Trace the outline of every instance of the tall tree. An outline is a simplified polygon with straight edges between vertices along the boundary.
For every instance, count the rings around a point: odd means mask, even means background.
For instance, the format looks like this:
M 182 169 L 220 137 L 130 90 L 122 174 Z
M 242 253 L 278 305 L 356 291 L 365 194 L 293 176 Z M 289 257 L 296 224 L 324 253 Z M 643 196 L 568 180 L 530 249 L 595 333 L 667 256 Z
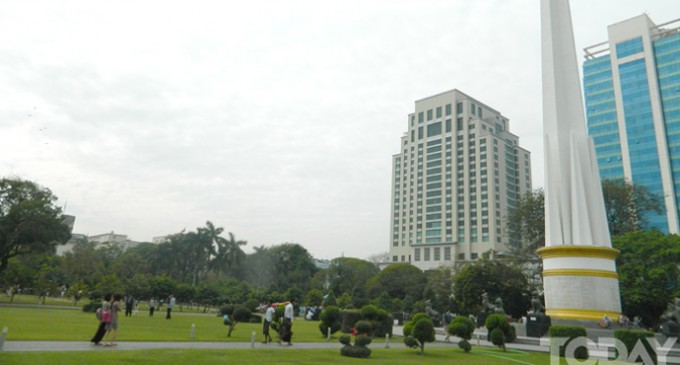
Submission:
M 607 218 L 611 235 L 615 236 L 626 233 L 640 231 L 647 229 L 648 218 L 650 215 L 663 213 L 661 201 L 660 197 L 652 193 L 642 185 L 628 183 L 621 179 L 616 179 L 612 180 L 604 180 L 602 184 Z
M 56 245 L 65 243 L 71 236 L 69 227 L 65 224 L 60 208 L 56 206 L 57 197 L 53 195 L 51 191 L 32 182 L 19 179 L 10 179 L 2 178 L 0 182 L 0 273 L 6 269 L 10 258 L 23 254 L 49 252 L 53 251 Z
M 678 264 L 680 260 L 680 236 L 674 235 L 664 235 L 658 231 L 633 232 L 614 237 L 613 242 L 614 247 L 620 251 L 617 261 L 617 268 L 621 290 L 621 296 L 624 313 L 631 317 L 639 315 L 650 328 L 658 326 L 660 319 L 672 298 L 680 294 L 680 268 Z
M 284 292 L 291 287 L 296 286 L 306 291 L 310 288 L 310 279 L 318 269 L 317 269 L 309 252 L 301 245 L 294 243 L 286 243 L 274 246 L 268 249 L 273 265 L 274 271 L 274 275 L 272 279 L 272 288 L 277 291 Z
M 339 295 L 344 293 L 351 294 L 354 287 L 360 283 L 364 283 L 377 274 L 379 270 L 375 264 L 361 259 L 348 257 L 341 257 L 331 260 L 327 273 L 327 278 L 329 282 L 329 289 Z
M 486 292 L 492 301 L 500 297 L 504 304 L 505 312 L 516 318 L 524 315 L 529 307 L 529 288 L 526 278 L 520 269 L 501 262 L 483 259 L 478 262 L 465 266 L 457 272 L 453 279 L 454 291 L 453 289 L 454 299 L 461 314 L 477 314 L 481 309 L 482 293 Z
M 536 250 L 545 245 L 544 195 L 543 189 L 538 189 L 531 192 L 527 192 L 518 202 L 516 207 L 509 212 L 506 222 L 506 231 L 509 232 L 509 248 L 516 256 L 526 258 L 537 258 Z
M 402 263 L 398 263 L 389 266 L 380 272 L 368 281 L 367 289 L 372 297 L 378 297 L 381 293 L 386 292 L 392 298 L 402 299 L 409 295 L 417 300 L 422 298 L 423 289 L 426 284 L 426 276 L 422 271 L 413 265 Z

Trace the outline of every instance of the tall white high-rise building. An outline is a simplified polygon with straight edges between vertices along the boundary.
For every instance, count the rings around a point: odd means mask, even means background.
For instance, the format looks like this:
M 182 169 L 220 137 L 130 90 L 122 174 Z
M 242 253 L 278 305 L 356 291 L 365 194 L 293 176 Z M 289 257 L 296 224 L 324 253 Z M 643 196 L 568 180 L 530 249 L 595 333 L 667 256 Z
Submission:
M 393 157 L 392 192 L 389 254 L 392 262 L 408 262 L 424 270 L 444 266 L 451 266 L 460 261 L 477 260 L 492 249 L 495 253 L 507 252 L 504 222 L 510 209 L 514 208 L 521 196 L 532 189 L 530 152 L 520 147 L 518 137 L 509 132 L 509 121 L 499 112 L 456 89 L 415 101 L 415 112 L 408 115 L 408 131 L 401 137 L 400 152 Z

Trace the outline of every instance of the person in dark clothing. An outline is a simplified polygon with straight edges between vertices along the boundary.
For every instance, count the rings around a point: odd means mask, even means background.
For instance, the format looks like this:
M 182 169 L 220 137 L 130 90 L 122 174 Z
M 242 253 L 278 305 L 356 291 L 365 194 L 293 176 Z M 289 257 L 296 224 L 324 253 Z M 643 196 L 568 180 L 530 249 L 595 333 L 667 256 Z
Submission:
M 100 321 L 97 331 L 93 337 L 90 341 L 93 345 L 99 345 L 104 336 L 106 332 L 106 326 L 107 324 L 102 317 Z M 102 311 L 106 305 L 106 308 L 110 307 L 110 302 L 112 298 L 112 294 L 109 293 L 104 296 L 104 302 L 102 306 Z
M 133 296 L 128 294 L 125 298 L 125 317 L 133 316 L 132 315 L 132 314 L 134 306 L 134 298 Z

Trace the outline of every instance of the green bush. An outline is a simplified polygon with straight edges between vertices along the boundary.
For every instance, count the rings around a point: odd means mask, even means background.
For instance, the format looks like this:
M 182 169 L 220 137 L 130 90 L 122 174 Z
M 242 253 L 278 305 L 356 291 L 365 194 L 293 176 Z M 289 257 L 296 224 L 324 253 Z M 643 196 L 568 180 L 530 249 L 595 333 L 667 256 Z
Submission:
M 356 336 L 354 345 L 350 345 L 350 336 L 346 335 L 342 335 L 340 338 L 340 342 L 344 345 L 340 352 L 342 356 L 352 357 L 357 358 L 365 358 L 369 357 L 371 353 L 370 349 L 365 347 L 371 343 L 371 339 L 369 336 L 363 335 Z
M 92 313 L 96 312 L 96 310 L 102 306 L 102 302 L 98 301 L 96 302 L 91 302 L 87 304 L 83 305 L 82 309 L 84 313 L 85 312 Z
M 379 313 L 378 315 L 379 310 L 376 306 L 372 305 L 364 305 L 366 306 L 362 307 L 360 311 L 363 318 L 363 319 L 368 320 L 378 320 Z
M 370 357 L 371 349 L 367 347 L 357 346 L 345 346 L 341 348 L 340 352 L 342 356 L 357 358 L 366 358 Z
M 344 333 L 350 333 L 356 322 L 362 319 L 362 316 L 359 310 L 345 310 L 341 312 L 341 331 Z
M 263 321 L 263 317 L 259 315 L 250 313 L 252 314 L 251 315 L 249 319 L 249 323 L 262 323 Z
M 239 306 L 235 308 L 232 316 L 234 321 L 239 322 L 249 322 L 250 320 L 251 315 L 251 311 L 246 308 L 247 307 L 241 306 Z
M 404 343 L 407 347 L 411 348 L 415 348 L 419 347 L 419 343 L 412 337 L 411 336 L 408 336 L 404 337 Z
M 334 306 L 330 306 L 325 308 L 324 308 L 320 315 L 321 324 L 319 324 L 319 328 L 323 336 L 327 336 L 329 327 L 332 334 L 336 333 L 341 327 L 341 312 L 339 308 Z
M 430 319 L 429 315 L 425 313 L 416 313 L 412 318 L 412 319 L 405 324 L 403 328 L 403 335 L 406 336 L 410 336 L 414 326 L 416 322 L 422 319 Z
M 489 335 L 490 339 L 491 342 L 495 345 L 505 350 L 505 337 L 503 333 L 502 329 L 497 327 L 493 329 Z
M 506 316 L 502 314 L 492 314 L 487 317 L 485 321 L 485 326 L 488 331 L 487 340 L 491 341 L 491 334 L 495 328 L 499 328 L 502 332 L 504 337 L 504 342 L 511 342 L 515 340 L 516 336 L 514 327 L 510 325 Z
M 641 330 L 614 330 L 614 337 L 624 343 L 627 350 L 628 354 L 631 354 L 638 341 L 642 341 L 643 346 L 647 352 L 651 357 L 654 364 L 657 364 L 657 356 L 656 352 L 653 347 L 649 342 L 649 337 L 653 338 L 655 333 Z
M 559 348 L 559 356 L 564 358 L 565 354 L 565 350 L 568 344 L 574 339 L 580 337 L 586 337 L 586 331 L 585 327 L 579 326 L 574 326 L 552 325 L 549 329 L 549 333 L 551 338 L 555 338 L 560 337 L 569 339 Z M 582 346 L 576 349 L 574 356 L 577 359 L 588 359 L 589 355 L 587 347 Z
M 393 325 L 394 321 L 390 313 L 384 310 L 378 310 L 378 314 L 377 319 L 372 321 L 373 327 L 373 337 L 384 337 L 387 335 L 392 336 Z
M 339 339 L 339 342 L 345 346 L 349 346 L 351 343 L 351 336 L 347 335 L 341 335 Z
M 471 344 L 466 340 L 464 339 L 458 342 L 458 344 L 459 348 L 463 349 L 466 353 L 471 351 Z
M 368 345 L 372 342 L 372 340 L 370 336 L 362 335 L 357 335 L 355 338 L 355 346 L 364 346 L 364 347 Z
M 227 315 L 228 315 L 231 317 L 235 309 L 235 306 L 231 304 L 228 304 L 220 308 L 220 313 L 222 316 Z
M 354 327 L 357 333 L 357 334 L 372 335 L 373 329 L 373 327 L 370 321 L 366 320 L 361 320 L 356 322 Z
M 464 340 L 470 340 L 475 329 L 475 326 L 471 319 L 465 316 L 456 316 L 451 322 L 448 327 L 449 334 L 456 336 Z
M 259 307 L 259 302 L 255 299 L 251 299 L 253 298 L 249 299 L 244 303 L 244 305 L 245 307 L 252 312 L 256 312 L 258 307 Z

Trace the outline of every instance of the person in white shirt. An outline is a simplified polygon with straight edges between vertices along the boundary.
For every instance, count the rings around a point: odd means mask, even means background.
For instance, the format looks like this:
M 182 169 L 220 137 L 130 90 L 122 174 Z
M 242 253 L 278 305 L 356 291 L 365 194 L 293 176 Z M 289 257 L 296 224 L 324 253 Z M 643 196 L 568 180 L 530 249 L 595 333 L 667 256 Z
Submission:
M 292 346 L 292 323 L 294 319 L 294 300 L 291 299 L 286 305 L 284 309 L 284 314 L 282 326 L 280 336 L 281 341 L 287 342 L 288 346 Z
M 275 312 L 275 310 L 272 306 L 270 302 L 267 302 L 267 307 L 265 311 L 263 330 L 264 339 L 266 339 L 262 342 L 266 344 L 272 341 L 272 338 L 269 331 Z

